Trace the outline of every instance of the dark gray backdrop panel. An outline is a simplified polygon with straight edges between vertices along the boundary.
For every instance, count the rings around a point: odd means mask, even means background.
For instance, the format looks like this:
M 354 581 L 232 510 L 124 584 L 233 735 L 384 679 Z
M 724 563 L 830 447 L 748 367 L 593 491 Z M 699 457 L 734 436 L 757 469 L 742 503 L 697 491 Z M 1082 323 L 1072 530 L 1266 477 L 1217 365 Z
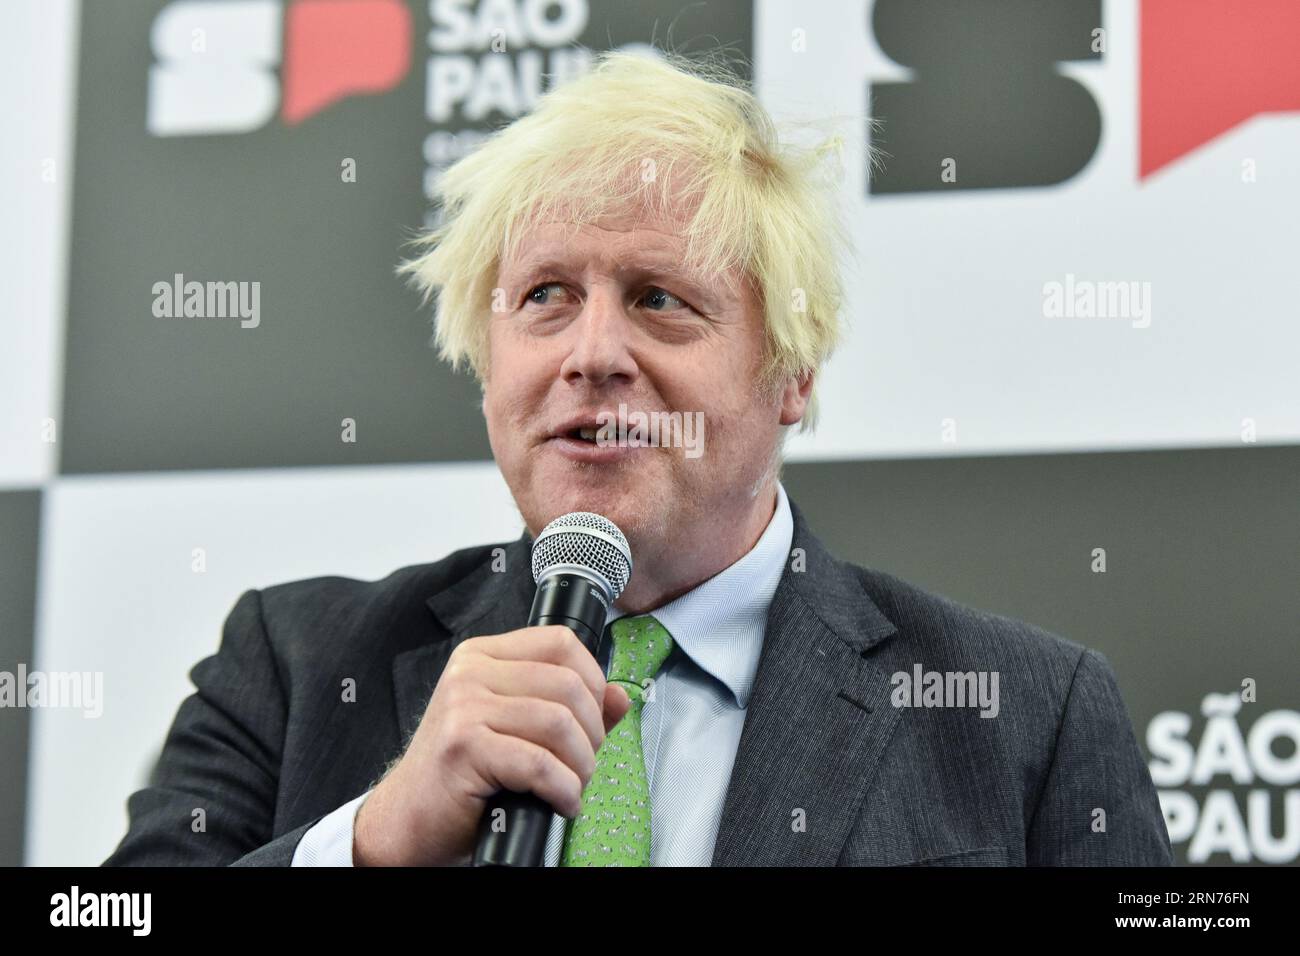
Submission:
M 412 0 L 411 66 L 401 83 L 389 92 L 346 99 L 292 127 L 273 117 L 263 128 L 244 134 L 152 137 L 145 126 L 151 24 L 165 3 L 85 4 L 82 12 L 61 470 L 66 473 L 485 459 L 491 455 L 477 409 L 480 393 L 470 377 L 452 375 L 429 347 L 430 313 L 393 273 L 394 265 L 414 251 L 404 243 L 425 218 L 423 140 L 435 127 L 424 117 L 429 4 Z M 594 50 L 653 39 L 687 53 L 727 46 L 737 62 L 752 56 L 752 12 L 750 0 L 715 0 L 683 8 L 676 1 L 596 3 L 578 42 Z M 261 325 L 242 329 L 238 319 L 153 317 L 153 283 L 170 281 L 177 272 L 187 280 L 261 282 Z M 456 121 L 451 130 L 486 129 L 506 119 L 492 113 L 481 122 Z M 347 157 L 356 160 L 357 182 L 341 182 L 340 163 Z M 356 443 L 340 441 L 342 419 L 356 420 Z
M 41 491 L 0 491 L 0 670 L 14 674 L 20 661 L 32 669 L 32 661 Z M 27 708 L 0 708 L 0 773 L 4 782 L 0 790 L 0 866 L 17 866 L 22 864 L 30 712 Z

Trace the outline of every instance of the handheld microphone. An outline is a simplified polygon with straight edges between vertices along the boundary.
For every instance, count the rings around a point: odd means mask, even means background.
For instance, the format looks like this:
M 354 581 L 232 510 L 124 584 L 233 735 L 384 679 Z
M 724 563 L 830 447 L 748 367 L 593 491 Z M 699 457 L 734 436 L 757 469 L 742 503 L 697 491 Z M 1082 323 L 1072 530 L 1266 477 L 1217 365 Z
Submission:
M 626 587 L 632 571 L 632 558 L 626 538 L 613 522 L 593 512 L 573 512 L 554 519 L 539 533 L 532 550 L 532 570 L 537 589 L 527 626 L 567 625 L 595 657 L 610 607 Z M 489 800 L 479 824 L 476 849 L 472 860 L 473 866 L 541 866 L 547 834 L 554 811 L 549 804 L 532 794 L 502 790 Z

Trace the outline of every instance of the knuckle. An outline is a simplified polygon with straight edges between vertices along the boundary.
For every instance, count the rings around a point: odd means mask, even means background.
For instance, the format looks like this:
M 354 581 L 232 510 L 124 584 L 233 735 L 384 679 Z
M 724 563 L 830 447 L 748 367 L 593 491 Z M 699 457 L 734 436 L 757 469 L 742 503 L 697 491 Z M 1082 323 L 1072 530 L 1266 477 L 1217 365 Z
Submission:
M 576 637 L 570 628 L 563 625 L 551 625 L 549 628 L 550 636 L 556 650 L 564 650 Z
M 544 780 L 550 775 L 552 756 L 545 748 L 535 747 L 531 752 L 529 760 L 530 777 L 539 780 Z
M 467 677 L 470 670 L 470 665 L 466 655 L 461 653 L 461 649 L 457 648 L 449 657 L 439 680 L 439 686 L 449 685 L 454 687 Z
M 551 740 L 557 740 L 563 737 L 567 731 L 570 718 L 569 712 L 563 705 L 550 701 L 544 703 L 544 711 L 542 721 L 547 738 Z
M 440 741 L 443 752 L 451 759 L 462 761 L 472 757 L 481 746 L 490 741 L 490 735 L 484 735 L 485 728 L 474 714 L 462 710 L 447 714 L 440 728 Z
M 461 732 L 459 727 L 448 727 L 441 741 L 441 750 L 444 760 L 450 764 L 460 764 L 467 760 L 472 751 L 468 733 Z
M 565 667 L 561 679 L 562 689 L 571 706 L 576 706 L 581 703 L 583 695 L 589 694 L 586 683 L 577 672 Z
M 443 693 L 439 698 L 438 708 L 441 714 L 445 726 L 463 727 L 467 716 L 472 710 L 477 696 L 467 680 L 454 681 L 446 686 Z

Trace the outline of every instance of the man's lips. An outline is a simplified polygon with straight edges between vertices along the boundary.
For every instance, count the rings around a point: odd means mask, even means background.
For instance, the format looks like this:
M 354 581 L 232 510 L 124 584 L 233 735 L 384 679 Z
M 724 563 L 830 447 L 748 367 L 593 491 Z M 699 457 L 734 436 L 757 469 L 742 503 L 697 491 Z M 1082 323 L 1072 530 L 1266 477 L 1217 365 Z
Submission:
M 615 463 L 626 459 L 643 448 L 630 444 L 621 445 L 613 441 L 604 444 L 559 434 L 547 440 L 546 446 L 555 450 L 561 455 L 575 462 L 592 463 Z
M 550 429 L 548 437 L 569 437 L 578 438 L 577 432 L 581 429 L 590 429 L 598 432 L 605 422 L 611 422 L 616 420 L 616 413 L 596 410 L 573 414 Z
M 572 461 L 591 463 L 611 463 L 623 460 L 633 453 L 651 446 L 643 435 L 640 445 L 628 439 L 625 427 L 620 434 L 618 414 L 613 411 L 594 409 L 573 414 L 549 430 L 544 443 Z M 586 440 L 579 434 L 583 430 L 588 430 L 594 437 Z

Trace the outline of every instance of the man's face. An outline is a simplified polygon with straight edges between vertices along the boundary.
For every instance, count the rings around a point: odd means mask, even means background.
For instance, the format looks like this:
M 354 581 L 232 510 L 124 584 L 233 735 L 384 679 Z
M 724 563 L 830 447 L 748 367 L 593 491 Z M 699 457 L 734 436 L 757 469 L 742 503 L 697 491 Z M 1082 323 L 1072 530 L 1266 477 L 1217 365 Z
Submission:
M 494 457 L 533 536 L 553 518 L 574 511 L 593 511 L 608 517 L 629 537 L 635 556 L 662 554 L 671 542 L 707 541 L 714 532 L 722 539 L 754 506 L 754 497 L 768 475 L 782 424 L 783 394 L 760 395 L 755 386 L 762 358 L 764 327 L 760 301 L 738 270 L 729 275 L 695 275 L 684 263 L 680 224 L 629 213 L 577 228 L 562 222 L 543 222 L 526 233 L 517 255 L 502 262 L 496 282 L 504 308 L 491 314 L 483 407 Z M 698 457 L 688 457 L 685 446 L 649 447 L 602 447 L 567 436 L 574 421 L 596 425 L 600 411 L 616 417 L 621 402 L 631 413 L 681 412 L 683 421 L 703 412 L 703 441 Z

